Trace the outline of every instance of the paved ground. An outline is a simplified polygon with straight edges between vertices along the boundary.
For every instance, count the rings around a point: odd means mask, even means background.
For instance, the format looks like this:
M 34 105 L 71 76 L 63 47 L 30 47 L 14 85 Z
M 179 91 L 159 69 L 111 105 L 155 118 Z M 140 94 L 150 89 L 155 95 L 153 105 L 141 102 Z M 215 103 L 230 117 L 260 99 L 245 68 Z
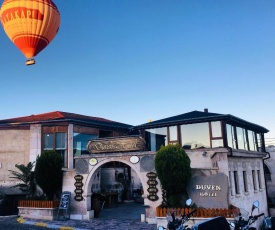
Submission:
M 13 217 L 14 218 L 5 218 L 12 223 L 17 221 L 21 223 L 21 227 L 18 229 L 29 229 L 22 227 L 38 225 L 41 228 L 32 228 L 34 229 L 43 229 L 48 228 L 55 229 L 74 230 L 72 229 L 79 230 L 87 229 L 94 230 L 153 230 L 157 229 L 156 225 L 148 224 L 144 222 L 141 222 L 141 214 L 145 214 L 145 209 L 142 205 L 134 203 L 127 203 L 125 204 L 121 204 L 117 207 L 110 208 L 106 208 L 102 209 L 98 219 L 96 218 L 88 220 L 67 220 L 63 221 L 59 220 L 49 221 L 30 219 L 25 219 Z M 6 227 L 1 228 L 1 218 L 0 221 L 0 229 L 10 230 Z

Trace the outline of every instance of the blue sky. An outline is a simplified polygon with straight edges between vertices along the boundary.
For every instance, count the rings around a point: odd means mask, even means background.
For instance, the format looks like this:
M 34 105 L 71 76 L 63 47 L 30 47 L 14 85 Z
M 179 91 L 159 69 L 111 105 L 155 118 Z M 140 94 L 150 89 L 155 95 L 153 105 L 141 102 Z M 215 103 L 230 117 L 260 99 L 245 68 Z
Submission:
M 275 107 L 274 103 L 275 93 L 275 0 L 83 0 L 79 1 L 65 0 L 54 0 L 61 13 L 61 23 L 59 32 L 50 45 L 36 56 L 36 65 L 25 67 L 25 58 L 10 41 L 0 27 L 0 59 L 1 75 L 0 119 L 10 118 L 54 111 L 62 111 L 100 117 L 134 125 L 146 123 L 149 119 L 156 120 L 196 110 L 202 111 L 206 107 L 211 112 L 233 115 L 265 127 L 271 131 L 265 137 L 275 138 Z

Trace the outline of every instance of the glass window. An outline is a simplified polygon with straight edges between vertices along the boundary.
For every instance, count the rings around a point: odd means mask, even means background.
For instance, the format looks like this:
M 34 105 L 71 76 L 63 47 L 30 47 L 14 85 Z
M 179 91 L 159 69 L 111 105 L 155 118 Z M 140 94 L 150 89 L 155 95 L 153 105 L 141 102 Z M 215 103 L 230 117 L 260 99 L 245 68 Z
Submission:
M 55 133 L 47 133 L 43 135 L 44 137 L 44 150 L 53 150 L 58 154 L 60 154 L 63 160 L 63 166 L 66 167 L 67 167 L 67 141 L 66 143 L 67 137 L 67 133 L 65 132 L 57 132 Z
M 165 146 L 167 145 L 167 127 L 163 127 L 163 128 L 150 129 L 146 129 L 145 132 L 145 138 L 147 150 L 152 151 L 158 151 L 162 145 Z
M 195 124 L 181 125 L 181 135 L 183 148 L 186 149 L 206 148 L 209 148 L 210 146 L 209 126 L 208 123 L 199 123 Z
M 258 152 L 261 147 L 262 147 L 262 141 L 261 134 L 258 133 L 256 134 L 257 138 L 257 144 L 259 149 L 258 148 Z
M 217 122 L 211 122 L 212 137 L 222 137 L 221 126 L 221 122 L 219 121 L 215 121 Z
M 234 131 L 233 126 L 232 126 L 228 124 L 226 124 L 227 139 L 228 147 L 230 147 L 234 149 L 236 148 L 235 142 Z
M 211 141 L 212 143 L 212 148 L 219 147 L 223 147 L 224 145 L 223 144 L 223 140 L 221 139 L 216 139 Z
M 64 132 L 59 132 L 57 133 L 56 134 L 56 149 L 66 149 L 66 135 L 68 135 Z
M 246 149 L 245 142 L 244 130 L 242 128 L 238 127 L 236 127 L 237 136 L 238 148 L 239 149 Z
M 99 137 L 97 135 L 89 134 L 74 133 L 73 141 L 74 155 L 75 156 L 79 156 L 83 154 L 89 154 L 89 153 L 86 147 L 89 141 L 89 140 L 94 139 Z
M 169 138 L 170 140 L 168 141 L 177 141 L 178 139 L 177 130 L 177 126 L 170 126 L 169 129 Z
M 250 130 L 247 131 L 248 135 L 249 149 L 251 151 L 258 151 L 256 150 L 256 146 L 255 139 L 254 132 L 253 132 Z
M 63 166 L 66 167 L 67 165 L 67 147 L 66 143 L 67 139 L 67 133 L 63 132 L 58 132 L 57 131 L 56 136 L 55 150 L 59 155 L 60 153 L 60 155 L 63 160 Z
M 54 135 L 52 134 L 44 134 L 44 150 L 53 150 L 54 148 Z

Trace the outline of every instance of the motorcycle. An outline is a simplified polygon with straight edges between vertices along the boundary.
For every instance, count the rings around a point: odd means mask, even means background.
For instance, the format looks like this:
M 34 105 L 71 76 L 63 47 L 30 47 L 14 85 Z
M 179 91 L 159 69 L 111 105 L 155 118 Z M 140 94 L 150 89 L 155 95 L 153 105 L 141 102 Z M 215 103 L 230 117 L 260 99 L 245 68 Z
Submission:
M 264 213 L 262 213 L 258 215 L 252 215 L 254 210 L 257 208 L 259 208 L 259 201 L 255 201 L 252 206 L 252 209 L 251 214 L 249 217 L 249 212 L 243 209 L 236 209 L 234 212 L 234 222 L 231 222 L 230 225 L 234 230 L 256 230 L 256 228 L 254 227 L 250 227 L 259 217 L 264 215 Z
M 252 214 L 255 208 L 259 208 L 259 203 L 260 202 L 256 201 L 253 204 L 252 209 L 250 217 L 248 212 L 243 209 L 238 209 L 234 212 L 235 220 L 234 222 L 228 223 L 228 222 L 225 217 L 219 216 L 220 217 L 215 217 L 192 226 L 192 230 L 230 230 L 230 226 L 231 227 L 235 230 L 256 230 L 256 228 L 249 226 L 252 224 L 261 216 L 265 214 L 263 213 L 262 213 L 258 215 L 252 216 Z
M 167 216 L 167 222 L 168 220 L 167 228 L 163 227 L 164 226 L 160 226 L 159 225 L 158 230 L 165 230 L 163 229 L 172 230 L 190 230 L 192 229 L 188 228 L 188 225 L 184 225 L 196 211 L 196 209 L 194 209 L 194 210 L 187 214 L 181 216 L 181 218 L 176 218 L 174 214 L 175 213 L 171 213 L 171 216 Z M 186 205 L 189 206 L 191 205 L 192 201 L 193 200 L 189 199 L 186 201 Z
M 192 226 L 191 230 L 230 230 L 230 226 L 228 222 L 225 217 L 221 216 L 218 216 L 202 222 L 196 224 Z

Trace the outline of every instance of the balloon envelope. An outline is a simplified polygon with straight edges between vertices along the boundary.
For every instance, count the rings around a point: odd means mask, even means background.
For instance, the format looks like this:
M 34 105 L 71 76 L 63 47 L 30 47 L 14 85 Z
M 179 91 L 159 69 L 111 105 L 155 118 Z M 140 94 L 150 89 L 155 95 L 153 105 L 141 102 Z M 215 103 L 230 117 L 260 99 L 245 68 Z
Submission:
M 57 33 L 59 28 L 60 22 L 60 14 L 56 6 L 52 0 L 4 0 L 3 4 L 2 4 L 0 13 L 1 23 L 3 27 L 5 32 L 10 39 L 25 56 L 27 58 L 31 58 L 35 56 L 47 46 L 53 39 Z

